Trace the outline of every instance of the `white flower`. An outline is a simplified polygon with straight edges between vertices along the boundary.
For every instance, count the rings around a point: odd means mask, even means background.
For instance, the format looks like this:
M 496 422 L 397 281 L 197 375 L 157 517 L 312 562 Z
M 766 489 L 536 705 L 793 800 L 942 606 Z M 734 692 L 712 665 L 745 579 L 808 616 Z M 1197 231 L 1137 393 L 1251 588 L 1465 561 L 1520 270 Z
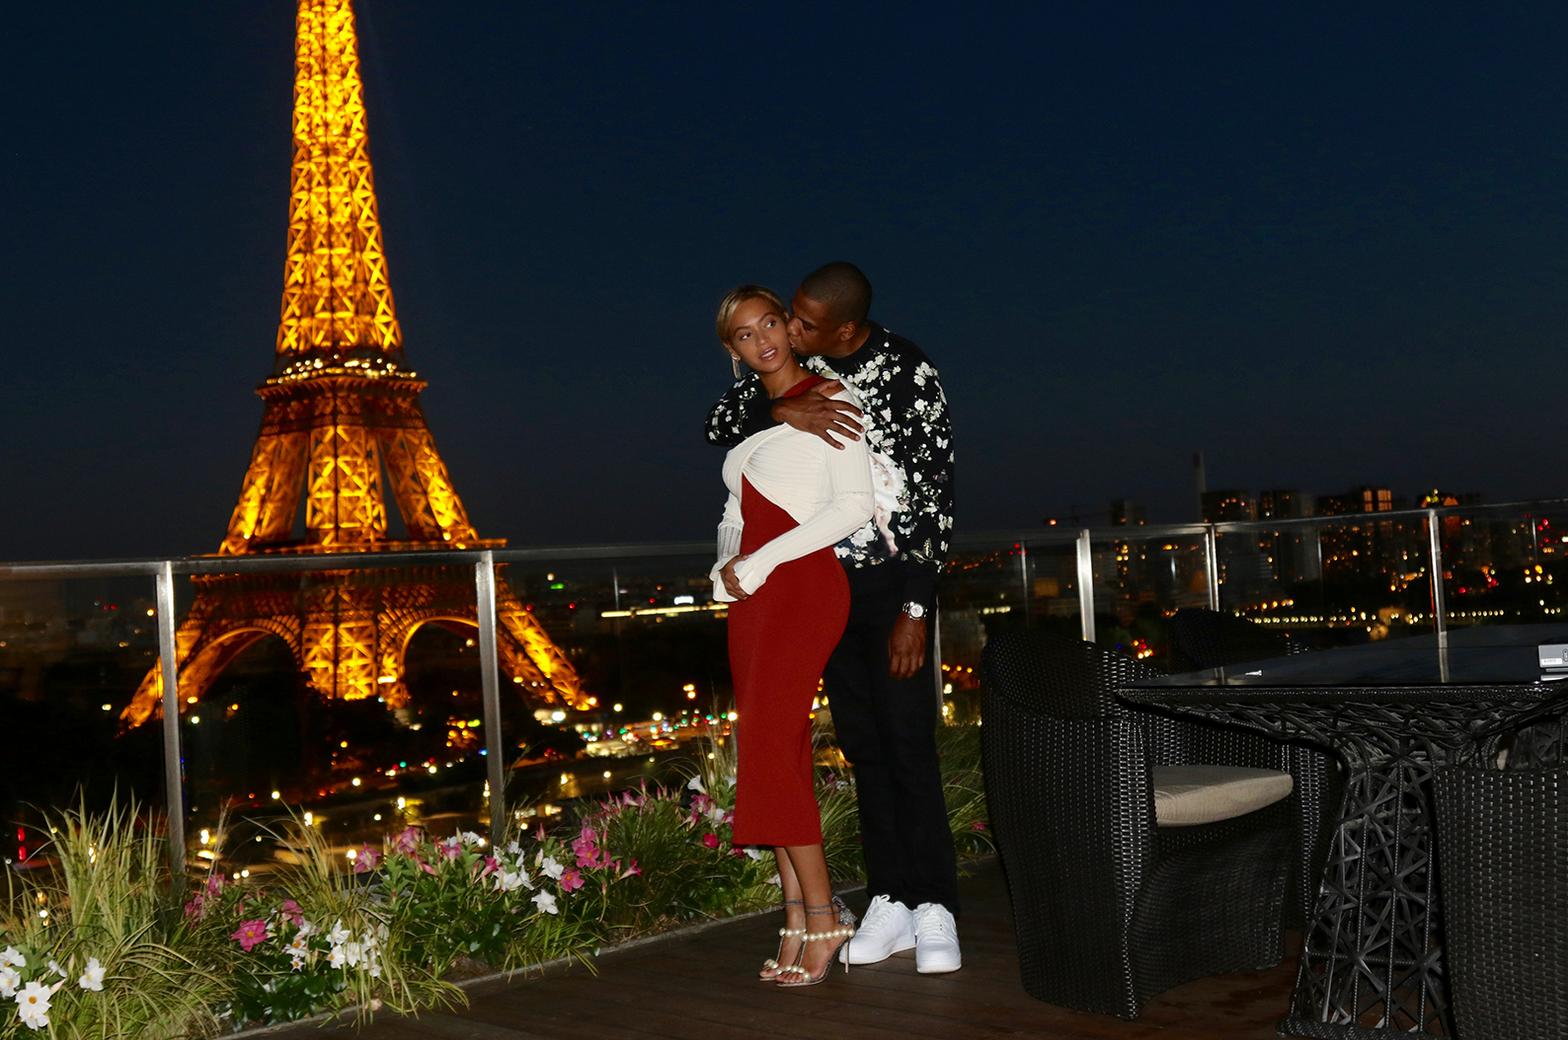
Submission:
M 559 881 L 564 873 L 564 866 L 551 857 L 544 857 L 541 863 L 541 868 L 544 874 L 552 880 Z
M 56 960 L 51 959 L 48 963 L 49 970 L 61 978 L 65 978 L 69 975 L 59 964 Z
M 0 952 L 0 967 L 7 967 L 22 968 L 26 966 L 25 957 L 13 946 L 9 946 L 4 950 Z
M 308 956 L 309 950 L 308 942 L 303 934 L 298 934 L 287 944 L 286 949 L 291 957 L 296 961 L 295 968 Z
M 290 949 L 291 970 L 296 972 L 302 970 L 307 957 L 306 952 Z
M 540 911 L 552 914 L 557 914 L 558 912 L 555 896 L 547 891 L 540 891 L 533 896 L 533 901 Z
M 760 860 L 764 857 L 764 853 L 759 849 L 748 845 L 744 850 L 746 855 L 753 860 Z
M 511 892 L 523 886 L 533 887 L 525 870 L 514 872 L 503 869 L 495 875 L 495 887 L 502 892 Z
M 104 989 L 103 983 L 105 974 L 103 966 L 95 956 L 88 960 L 83 974 L 79 977 L 78 982 L 82 989 L 100 992 Z
M 316 927 L 307 919 L 301 918 L 297 931 L 297 938 L 302 940 L 316 933 Z
M 703 782 L 701 776 L 693 776 L 689 781 L 686 789 L 705 794 L 707 793 Z
M 12 967 L 8 965 L 0 968 L 0 997 L 9 998 L 15 996 L 17 990 L 21 985 L 20 974 Z
M 330 950 L 328 961 L 329 965 L 333 968 L 341 968 L 345 966 L 346 962 L 345 946 L 341 945 L 336 945 Z
M 24 1024 L 33 1029 L 47 1029 L 49 1025 L 50 996 L 52 991 L 35 980 L 18 992 L 15 996 L 19 1017 Z
M 508 843 L 505 847 L 505 852 L 514 857 L 522 856 L 523 850 L 520 844 L 515 840 Z
M 467 846 L 478 846 L 484 844 L 484 839 L 477 833 L 470 831 L 463 831 L 459 836 L 461 843 Z
M 351 933 L 344 927 L 341 919 L 338 919 L 327 936 L 328 941 L 334 946 L 340 946 L 351 939 Z
M 347 942 L 342 947 L 345 961 L 350 967 L 354 967 L 358 966 L 363 958 L 363 946 L 357 942 Z
M 710 806 L 706 813 L 707 817 L 711 823 L 718 825 L 723 823 L 728 814 L 724 809 L 716 804 Z

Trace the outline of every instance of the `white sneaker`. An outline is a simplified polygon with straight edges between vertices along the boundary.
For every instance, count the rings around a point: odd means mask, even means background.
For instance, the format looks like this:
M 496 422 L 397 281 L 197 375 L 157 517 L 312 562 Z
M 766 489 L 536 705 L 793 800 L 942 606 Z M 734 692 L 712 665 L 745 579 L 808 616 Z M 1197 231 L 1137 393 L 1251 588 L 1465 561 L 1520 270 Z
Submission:
M 917 907 L 912 914 L 915 938 L 916 966 L 917 972 L 925 974 L 954 972 L 961 967 L 961 956 L 954 918 L 941 904 L 925 903 Z
M 842 948 L 838 958 L 847 965 L 862 965 L 880 962 L 890 956 L 916 947 L 916 934 L 913 927 L 914 915 L 903 903 L 890 900 L 887 896 L 880 895 L 873 898 L 854 935 Z

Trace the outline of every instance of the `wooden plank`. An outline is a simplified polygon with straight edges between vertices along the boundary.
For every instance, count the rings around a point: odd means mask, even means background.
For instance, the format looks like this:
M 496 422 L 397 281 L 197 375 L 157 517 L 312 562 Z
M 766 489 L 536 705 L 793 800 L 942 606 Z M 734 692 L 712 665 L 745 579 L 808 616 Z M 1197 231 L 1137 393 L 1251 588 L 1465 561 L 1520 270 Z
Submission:
M 590 1036 L 604 1040 L 749 1040 L 760 1035 L 841 1040 L 1271 1040 L 1293 982 L 1294 960 L 1268 971 L 1197 980 L 1150 1001 L 1136 1023 L 1055 1007 L 1033 999 L 1022 989 L 1012 935 L 1010 907 L 999 869 L 992 863 L 961 883 L 966 909 L 959 923 L 965 968 L 947 975 L 919 976 L 910 953 L 834 975 L 819 986 L 786 991 L 754 980 L 754 971 L 775 948 L 780 917 L 770 914 L 616 952 L 600 959 L 598 978 L 577 967 L 473 987 L 470 1009 L 413 1019 L 379 1018 L 359 1034 L 345 1026 L 274 1033 L 277 1040 L 448 1038 L 452 1040 L 525 1040 Z

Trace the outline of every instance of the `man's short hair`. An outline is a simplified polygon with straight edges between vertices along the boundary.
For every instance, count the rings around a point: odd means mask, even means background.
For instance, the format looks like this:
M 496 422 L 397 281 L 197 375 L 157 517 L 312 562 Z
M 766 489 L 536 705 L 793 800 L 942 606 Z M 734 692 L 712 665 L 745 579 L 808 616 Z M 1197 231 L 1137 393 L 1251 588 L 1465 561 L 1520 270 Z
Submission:
M 800 284 L 799 291 L 804 295 L 826 306 L 833 319 L 839 323 L 861 324 L 867 319 L 872 301 L 872 286 L 865 274 L 853 264 L 841 261 L 826 264 L 806 276 Z
M 781 298 L 769 288 L 754 284 L 744 284 L 732 290 L 724 297 L 719 306 L 716 317 L 716 331 L 721 344 L 728 347 L 728 328 L 735 312 L 741 304 L 754 299 L 761 299 L 767 302 L 781 318 L 787 317 L 788 310 Z

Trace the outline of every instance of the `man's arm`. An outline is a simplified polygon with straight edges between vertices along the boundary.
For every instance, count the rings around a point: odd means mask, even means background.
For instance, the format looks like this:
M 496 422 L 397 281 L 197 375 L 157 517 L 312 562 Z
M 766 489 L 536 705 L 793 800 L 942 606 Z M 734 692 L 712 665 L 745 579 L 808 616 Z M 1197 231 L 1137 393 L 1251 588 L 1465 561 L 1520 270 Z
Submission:
M 898 374 L 900 381 L 908 380 L 907 397 L 901 392 L 896 399 L 909 402 L 909 410 L 893 420 L 899 427 L 900 452 L 894 458 L 904 466 L 909 508 L 895 518 L 895 533 L 905 565 L 905 602 L 919 603 L 929 611 L 934 607 L 937 580 L 947 557 L 954 520 L 954 456 L 950 413 L 936 369 L 923 358 L 912 369 L 908 365 Z
M 770 401 L 755 373 L 749 372 L 739 378 L 709 412 L 705 424 L 705 436 L 709 443 L 726 448 L 732 447 L 751 435 L 776 423 L 770 413 Z

